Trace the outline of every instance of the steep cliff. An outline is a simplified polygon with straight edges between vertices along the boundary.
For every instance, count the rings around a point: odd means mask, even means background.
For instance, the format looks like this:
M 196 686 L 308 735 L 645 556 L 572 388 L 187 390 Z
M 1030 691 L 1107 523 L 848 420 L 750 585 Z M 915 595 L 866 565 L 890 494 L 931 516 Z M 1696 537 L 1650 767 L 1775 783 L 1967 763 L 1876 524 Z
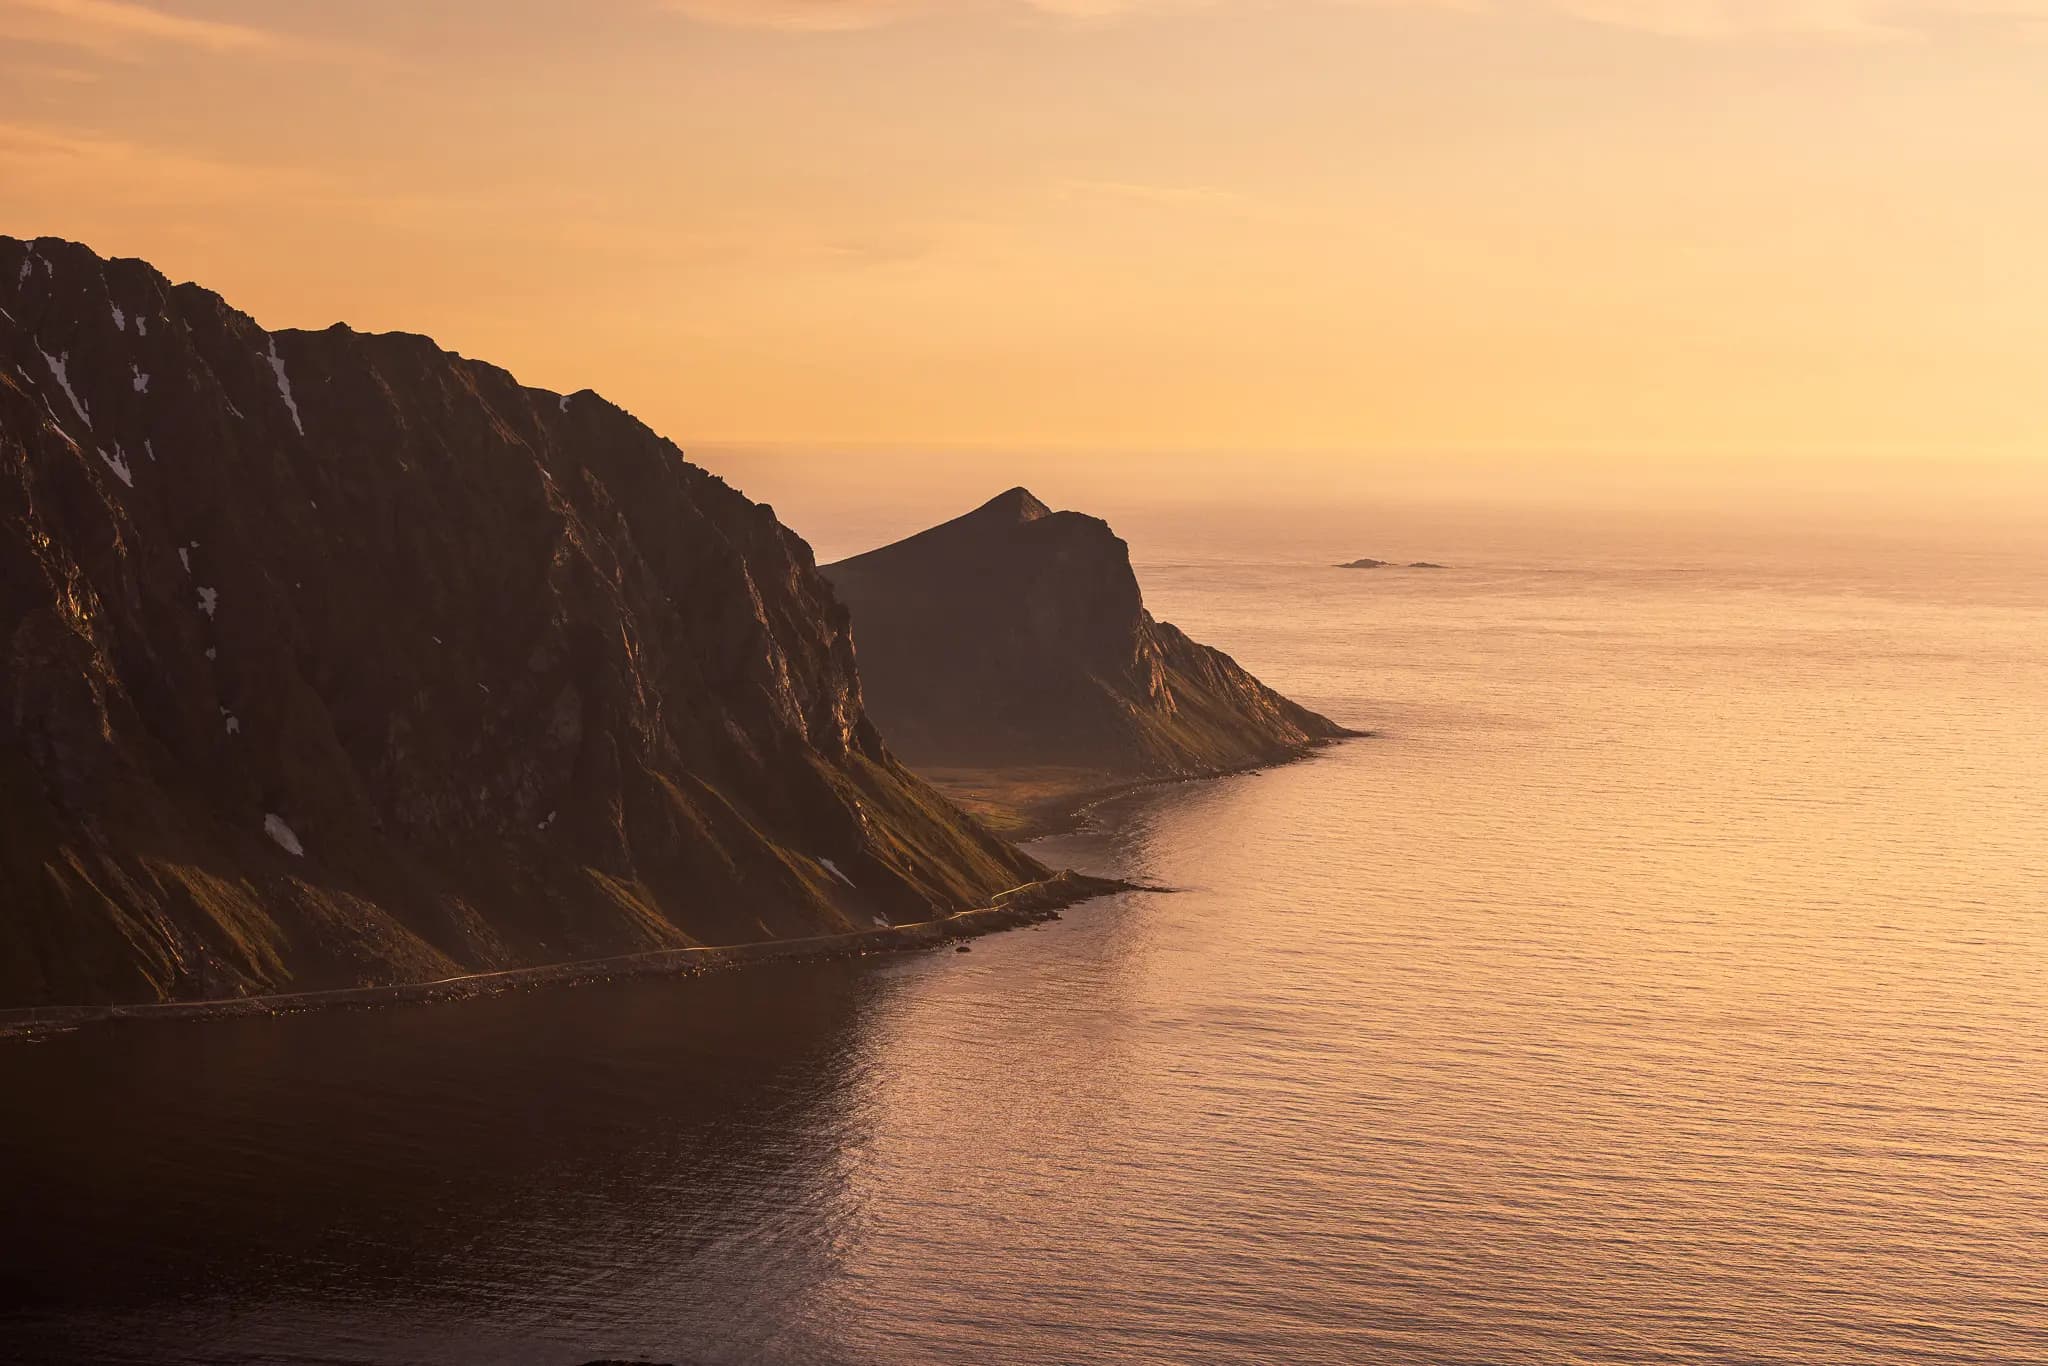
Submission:
M 621 410 L 588 391 L 562 397 L 408 335 L 265 331 L 210 292 L 58 240 L 0 244 L 0 1005 L 158 999 L 400 981 L 646 949 L 826 933 L 954 910 L 1040 873 L 891 759 L 866 717 L 845 615 L 798 536 Z
M 1349 731 L 1272 691 L 1222 652 L 1200 644 L 1146 612 L 1126 544 L 1101 519 L 1051 509 L 1020 487 L 955 520 L 823 569 L 850 609 L 871 711 L 905 761 L 937 770 L 1066 767 L 1102 783 L 1225 772 L 1281 761 Z

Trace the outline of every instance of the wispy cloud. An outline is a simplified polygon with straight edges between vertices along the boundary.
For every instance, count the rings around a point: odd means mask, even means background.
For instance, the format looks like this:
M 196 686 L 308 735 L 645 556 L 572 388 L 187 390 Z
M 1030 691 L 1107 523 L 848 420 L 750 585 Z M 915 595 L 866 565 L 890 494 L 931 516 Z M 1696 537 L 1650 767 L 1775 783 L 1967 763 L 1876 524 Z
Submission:
M 166 45 L 222 54 L 276 51 L 291 45 L 289 40 L 269 31 L 241 24 L 191 16 L 123 0 L 0 0 L 0 26 L 9 36 L 28 41 L 81 48 L 104 54 L 118 54 L 142 48 Z
M 924 14 L 964 8 L 957 0 L 660 0 L 659 8 L 718 25 L 780 29 L 801 32 L 834 32 L 880 27 Z
M 1891 41 L 1914 38 L 1960 24 L 2012 26 L 2023 29 L 2048 18 L 2048 0 L 1542 0 L 1545 5 L 1574 18 L 1679 37 L 1723 40 L 1765 36 L 1801 36 L 1858 41 Z
M 424 239 L 471 244 L 483 235 L 547 252 L 570 251 L 580 257 L 721 272 L 744 266 L 785 271 L 866 270 L 915 262 L 929 254 L 942 225 L 884 224 L 863 230 L 840 224 L 821 232 L 815 224 L 738 220 L 682 227 L 671 221 L 645 222 L 606 198 L 552 186 L 550 199 L 519 183 L 479 192 L 397 185 L 373 172 L 352 175 L 312 166 L 226 159 L 201 151 L 54 126 L 0 119 L 0 182 L 25 206 L 88 202 L 116 185 L 123 206 L 155 215 L 160 222 L 217 222 L 224 212 L 243 224 L 308 219 Z
M 96 84 L 105 79 L 104 70 L 78 65 L 29 60 L 25 61 L 9 61 L 0 65 L 0 70 L 13 79 L 26 83 L 35 81 L 73 85 Z
M 1205 186 L 1168 185 L 1093 179 L 1069 179 L 1059 183 L 1058 189 L 1065 196 L 1099 196 L 1169 207 L 1217 206 L 1233 206 L 1242 202 L 1242 196 L 1231 191 Z
M 1458 11 L 1482 20 L 1488 16 L 1542 15 L 1681 38 L 1712 40 L 1789 37 L 1865 42 L 1909 39 L 1964 25 L 2033 35 L 2048 27 L 2048 0 L 1292 0 L 1296 3 Z M 1253 0 L 659 0 L 661 8 L 713 23 L 809 31 L 840 31 L 876 27 L 932 15 L 972 11 L 1036 13 L 1051 18 L 1098 20 L 1164 11 L 1246 4 Z
M 0 122 L 0 174 L 21 194 L 91 193 L 110 184 L 119 184 L 130 199 L 145 203 L 209 204 L 287 194 L 298 196 L 334 190 L 333 178 L 302 168 L 248 165 L 138 143 L 120 138 L 37 125 Z

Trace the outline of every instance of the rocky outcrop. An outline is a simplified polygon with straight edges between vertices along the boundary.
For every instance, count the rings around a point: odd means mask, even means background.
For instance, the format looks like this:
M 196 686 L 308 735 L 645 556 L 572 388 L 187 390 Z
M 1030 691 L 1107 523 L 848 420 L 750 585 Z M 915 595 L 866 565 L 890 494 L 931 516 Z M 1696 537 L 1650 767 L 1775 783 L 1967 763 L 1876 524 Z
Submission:
M 1222 652 L 1200 644 L 1147 613 L 1126 545 L 1102 520 L 1072 512 L 1054 512 L 1022 488 L 1010 490 L 969 514 L 887 547 L 825 567 L 850 611 L 871 710 L 905 761 L 935 768 L 1010 768 L 1061 765 L 1088 771 L 1108 782 L 1227 772 L 1295 757 L 1317 743 L 1353 733 L 1273 692 Z
M 0 239 L 0 921 L 0 1005 L 209 997 L 385 983 L 647 950 L 834 933 L 943 915 L 1042 874 L 1037 865 L 975 824 L 891 758 L 867 717 L 845 615 L 798 536 L 596 393 L 551 394 L 415 336 L 264 330 L 208 291 L 61 241 Z
M 1438 570 L 1448 568 L 1444 565 L 1425 561 L 1411 562 L 1403 566 L 1393 562 L 1370 558 L 1365 558 L 1335 566 L 1342 569 L 1363 570 L 1402 567 L 1419 570 Z

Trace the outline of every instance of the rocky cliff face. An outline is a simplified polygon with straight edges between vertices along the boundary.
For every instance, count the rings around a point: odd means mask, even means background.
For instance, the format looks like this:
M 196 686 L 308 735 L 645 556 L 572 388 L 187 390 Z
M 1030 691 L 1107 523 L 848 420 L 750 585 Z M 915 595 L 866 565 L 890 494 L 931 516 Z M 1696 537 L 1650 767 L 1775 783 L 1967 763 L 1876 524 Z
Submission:
M 590 392 L 557 396 L 409 335 L 264 331 L 210 292 L 61 241 L 0 239 L 0 952 L 0 1005 L 154 999 L 400 981 L 646 949 L 824 933 L 953 910 L 1040 872 L 896 764 L 866 718 L 846 619 L 800 538 L 621 410 Z
M 892 545 L 824 568 L 850 610 L 872 711 L 906 761 L 941 768 L 1064 766 L 1092 771 L 1107 781 L 1213 773 L 1276 762 L 1349 731 L 1275 693 L 1221 652 L 1193 641 L 1146 611 L 1125 543 L 1103 521 L 1074 512 L 1054 512 L 1022 488 L 1011 490 L 971 513 Z

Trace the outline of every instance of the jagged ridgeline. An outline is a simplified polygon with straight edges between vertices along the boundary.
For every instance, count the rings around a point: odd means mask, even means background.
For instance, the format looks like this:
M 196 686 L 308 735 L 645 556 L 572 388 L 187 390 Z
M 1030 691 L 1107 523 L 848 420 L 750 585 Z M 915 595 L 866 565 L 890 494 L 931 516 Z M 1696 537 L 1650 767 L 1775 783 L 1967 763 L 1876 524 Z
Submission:
M 59 240 L 0 244 L 0 1006 L 198 997 L 402 981 L 648 949 L 831 933 L 958 909 L 1043 872 L 900 767 L 866 718 L 846 618 L 801 538 L 626 413 L 588 391 L 562 397 L 408 335 L 264 330 L 209 291 Z
M 1060 766 L 1091 773 L 1104 782 L 1226 772 L 1290 759 L 1321 742 L 1355 733 L 1269 689 L 1227 655 L 1150 616 L 1125 544 L 1100 518 L 1052 510 L 1025 489 L 1015 488 L 953 521 L 824 569 L 850 608 L 873 712 L 905 760 L 934 768 Z

